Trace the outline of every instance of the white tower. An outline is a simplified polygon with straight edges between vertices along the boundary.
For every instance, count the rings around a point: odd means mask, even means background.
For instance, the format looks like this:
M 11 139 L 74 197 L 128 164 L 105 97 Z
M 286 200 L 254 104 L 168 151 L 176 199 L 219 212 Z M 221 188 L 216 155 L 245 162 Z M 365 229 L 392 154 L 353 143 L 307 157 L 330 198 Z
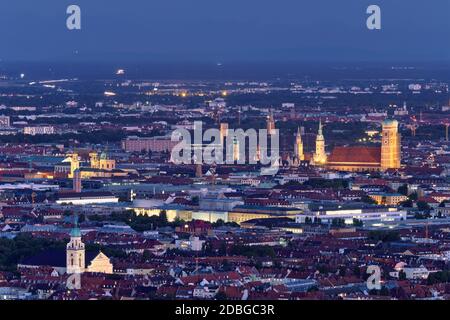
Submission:
M 325 140 L 323 134 L 323 127 L 321 121 L 319 123 L 319 128 L 318 133 L 316 139 L 316 150 L 313 158 L 315 166 L 316 165 L 322 165 L 326 163 L 327 161 L 327 157 L 325 151 Z
M 81 239 L 81 232 L 78 226 L 78 220 L 75 216 L 75 224 L 73 228 L 70 233 L 70 241 L 67 245 L 66 250 L 66 273 L 68 274 L 83 273 L 85 270 L 85 246 Z
M 300 127 L 299 127 L 297 132 L 295 146 L 295 156 L 298 162 L 303 161 L 304 159 L 304 155 L 303 144 L 301 134 Z

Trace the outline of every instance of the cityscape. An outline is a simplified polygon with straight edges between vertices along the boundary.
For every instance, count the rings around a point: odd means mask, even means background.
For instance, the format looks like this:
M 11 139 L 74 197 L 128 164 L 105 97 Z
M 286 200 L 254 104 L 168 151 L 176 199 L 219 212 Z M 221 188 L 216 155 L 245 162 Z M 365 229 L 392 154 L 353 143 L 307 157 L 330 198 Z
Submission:
M 236 81 L 147 81 L 126 79 L 126 69 L 112 71 L 110 80 L 96 81 L 72 79 L 52 80 L 34 80 L 19 76 L 2 75 L 1 98 L 1 131 L 0 298 L 5 299 L 135 299 L 282 300 L 447 299 L 449 295 L 450 224 L 449 143 L 450 106 L 448 82 L 433 80 L 357 80 L 333 82 L 317 80 Z M 195 134 L 199 122 L 203 131 L 216 128 L 219 133 L 218 150 L 231 152 L 232 161 L 207 164 L 193 160 L 197 151 L 204 152 L 208 144 L 196 143 L 185 163 L 175 163 L 173 151 L 180 142 L 172 133 L 180 128 Z M 278 139 L 276 169 L 268 174 L 261 174 L 261 138 L 252 149 L 249 139 L 238 140 L 232 130 L 237 128 L 263 130 Z M 373 265 L 379 268 L 379 282 L 371 281 Z
M 32 10 L 21 4 L 0 5 L 5 18 L 0 20 L 0 278 L 0 301 L 145 301 L 160 308 L 172 302 L 168 315 L 185 316 L 239 315 L 263 315 L 281 318 L 283 300 L 298 308 L 305 301 L 318 300 L 343 305 L 343 301 L 450 300 L 450 51 L 448 45 L 448 13 L 442 0 L 431 6 L 415 0 L 407 6 L 382 0 L 372 3 L 349 1 L 347 7 L 328 0 L 329 8 L 310 0 L 288 1 L 283 5 L 264 0 L 230 1 L 224 6 L 200 0 L 188 4 L 181 0 L 103 4 L 82 0 L 56 5 L 44 0 Z

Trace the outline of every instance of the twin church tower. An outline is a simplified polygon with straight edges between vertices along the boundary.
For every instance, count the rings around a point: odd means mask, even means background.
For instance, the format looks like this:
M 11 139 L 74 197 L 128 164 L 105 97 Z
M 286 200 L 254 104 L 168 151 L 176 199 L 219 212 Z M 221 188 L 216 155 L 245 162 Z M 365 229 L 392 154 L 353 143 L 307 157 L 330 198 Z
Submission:
M 315 152 L 312 154 L 305 154 L 300 130 L 299 128 L 296 136 L 294 148 L 294 162 L 299 163 L 308 159 L 313 165 L 326 167 L 333 170 L 354 172 L 377 171 L 383 171 L 400 168 L 401 162 L 401 137 L 398 131 L 398 122 L 395 120 L 385 120 L 382 124 L 382 141 L 380 147 L 355 146 L 345 147 L 335 147 L 328 156 L 325 150 L 325 138 L 323 134 L 323 126 L 321 120 L 316 138 Z

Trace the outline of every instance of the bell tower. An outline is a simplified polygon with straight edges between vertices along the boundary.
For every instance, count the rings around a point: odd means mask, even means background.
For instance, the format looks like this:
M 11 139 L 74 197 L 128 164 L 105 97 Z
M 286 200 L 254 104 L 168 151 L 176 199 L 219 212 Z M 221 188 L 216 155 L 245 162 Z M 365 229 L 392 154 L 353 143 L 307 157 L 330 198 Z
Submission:
M 398 131 L 398 122 L 395 120 L 385 120 L 382 125 L 382 134 L 381 157 L 381 168 L 383 171 L 389 169 L 395 169 L 400 168 L 401 160 L 401 136 Z
M 323 134 L 323 127 L 321 121 L 319 122 L 319 126 L 318 133 L 316 139 L 316 150 L 313 157 L 314 163 L 316 165 L 324 165 L 327 161 L 327 157 L 325 151 L 325 140 Z
M 83 273 L 85 270 L 85 246 L 81 239 L 81 232 L 78 226 L 78 218 L 75 216 L 74 226 L 70 233 L 70 241 L 67 245 L 66 250 L 66 273 L 68 274 Z
M 267 131 L 268 135 L 275 135 L 275 129 L 276 129 L 275 125 L 275 121 L 273 115 L 272 110 L 271 108 L 268 116 L 267 119 Z
M 297 161 L 303 161 L 304 159 L 304 152 L 303 145 L 300 128 L 299 127 L 296 135 L 295 150 L 295 156 L 297 159 Z

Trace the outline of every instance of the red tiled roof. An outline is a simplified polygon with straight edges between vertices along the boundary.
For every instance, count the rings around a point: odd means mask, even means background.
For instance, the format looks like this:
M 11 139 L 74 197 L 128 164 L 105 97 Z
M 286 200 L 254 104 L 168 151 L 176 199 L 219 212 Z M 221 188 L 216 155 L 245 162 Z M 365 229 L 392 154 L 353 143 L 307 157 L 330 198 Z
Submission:
M 356 146 L 354 147 L 335 147 L 332 152 L 328 159 L 329 164 L 330 163 L 380 163 L 381 159 L 381 147 L 362 147 Z

